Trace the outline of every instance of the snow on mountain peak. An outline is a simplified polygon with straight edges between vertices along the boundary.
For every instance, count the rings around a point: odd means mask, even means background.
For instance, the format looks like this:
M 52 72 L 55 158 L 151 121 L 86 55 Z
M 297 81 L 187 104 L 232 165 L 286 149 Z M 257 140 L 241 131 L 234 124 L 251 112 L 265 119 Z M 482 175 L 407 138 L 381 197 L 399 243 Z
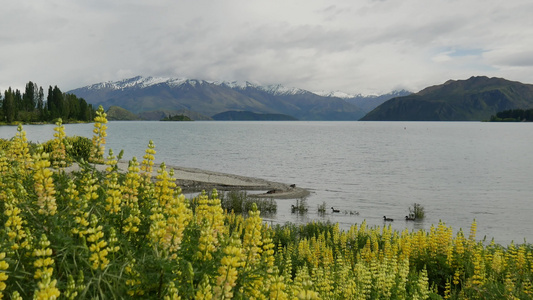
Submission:
M 208 81 L 183 78 L 155 77 L 151 76 L 145 77 L 141 76 L 137 76 L 131 78 L 113 82 L 114 81 L 109 81 L 91 85 L 86 87 L 89 89 L 109 89 L 120 90 L 130 88 L 144 88 L 155 85 L 164 84 L 168 85 L 170 87 L 177 87 L 186 84 L 194 86 L 198 84 L 207 83 L 227 87 L 233 89 L 238 89 L 255 88 L 274 95 L 292 95 L 308 93 L 308 91 L 302 89 L 286 87 L 280 84 L 262 85 L 258 83 L 247 81 Z M 343 99 L 347 99 L 359 97 L 370 98 L 377 97 L 377 95 L 373 95 L 351 94 L 339 91 L 321 91 L 317 92 L 311 92 L 317 95 L 325 97 L 334 97 Z M 397 93 L 407 92 L 403 90 Z
M 149 77 L 136 76 L 131 78 L 113 82 L 114 81 L 109 81 L 91 85 L 87 87 L 90 89 L 95 89 L 108 88 L 117 90 L 136 87 L 143 88 L 159 84 L 167 84 L 170 86 L 178 86 L 188 81 L 188 79 L 180 78 L 156 77 L 149 76 Z
M 273 85 L 269 85 L 260 87 L 258 87 L 264 91 L 271 93 L 275 95 L 292 95 L 306 93 L 307 91 L 297 88 L 289 88 L 279 84 L 275 84 Z
M 339 91 L 320 91 L 318 92 L 313 92 L 316 94 L 320 96 L 329 97 L 335 97 L 343 99 L 352 98 L 353 98 L 359 95 L 351 94 Z

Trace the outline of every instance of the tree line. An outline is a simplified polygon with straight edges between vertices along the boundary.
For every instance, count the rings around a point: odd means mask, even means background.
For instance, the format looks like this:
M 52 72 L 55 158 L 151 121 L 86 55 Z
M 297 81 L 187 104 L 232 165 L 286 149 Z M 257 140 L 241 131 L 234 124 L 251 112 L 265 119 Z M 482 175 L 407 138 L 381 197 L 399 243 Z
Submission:
M 63 122 L 74 121 L 92 121 L 95 115 L 95 110 L 92 105 L 87 103 L 83 98 L 79 98 L 72 94 L 63 93 L 57 86 L 49 86 L 46 97 L 43 88 L 34 83 L 30 80 L 26 85 L 23 93 L 17 89 L 8 88 L 3 95 L 0 92 L 0 122 L 5 122 L 10 123 L 18 121 L 27 123 L 38 122 L 51 122 L 61 117 Z
M 491 122 L 519 122 L 524 121 L 529 122 L 533 122 L 533 109 L 529 109 L 525 110 L 523 109 L 513 109 L 511 110 L 507 110 L 499 112 L 495 115 L 492 115 L 490 119 Z

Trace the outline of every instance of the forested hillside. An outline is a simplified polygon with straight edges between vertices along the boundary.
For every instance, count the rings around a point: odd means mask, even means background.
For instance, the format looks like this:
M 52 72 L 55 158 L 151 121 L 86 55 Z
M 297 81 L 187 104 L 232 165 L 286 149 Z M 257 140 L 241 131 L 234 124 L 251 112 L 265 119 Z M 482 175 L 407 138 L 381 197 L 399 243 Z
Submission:
M 58 118 L 62 118 L 63 122 L 76 121 L 91 121 L 95 115 L 95 111 L 90 103 L 89 105 L 83 98 L 78 98 L 76 95 L 63 93 L 57 86 L 49 86 L 46 99 L 44 89 L 31 81 L 26 84 L 24 93 L 17 89 L 8 88 L 3 95 L 0 92 L 0 123 L 10 123 L 18 121 L 27 123 L 38 122 L 50 122 Z

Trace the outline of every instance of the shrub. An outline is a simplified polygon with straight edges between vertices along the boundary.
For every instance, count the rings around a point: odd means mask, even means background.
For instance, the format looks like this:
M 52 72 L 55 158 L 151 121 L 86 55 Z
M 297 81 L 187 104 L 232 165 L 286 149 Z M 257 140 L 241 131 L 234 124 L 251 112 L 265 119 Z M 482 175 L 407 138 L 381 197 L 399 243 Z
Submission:
M 410 206 L 409 209 L 409 218 L 416 219 L 423 219 L 425 216 L 424 207 L 420 204 L 414 203 L 412 209 Z
M 221 194 L 221 204 L 222 208 L 228 211 L 232 211 L 240 214 L 245 213 L 251 210 L 253 205 L 255 204 L 258 210 L 263 213 L 270 214 L 276 213 L 277 209 L 277 205 L 276 201 L 270 198 L 266 199 L 259 198 L 248 195 L 246 191 L 240 191 L 234 190 Z

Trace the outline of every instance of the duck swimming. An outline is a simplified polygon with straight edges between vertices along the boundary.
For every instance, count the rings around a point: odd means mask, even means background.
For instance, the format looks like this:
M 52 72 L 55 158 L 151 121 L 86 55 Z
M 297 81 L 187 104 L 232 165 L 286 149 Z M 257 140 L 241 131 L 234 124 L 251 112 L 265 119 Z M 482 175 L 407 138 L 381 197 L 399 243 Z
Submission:
M 333 213 L 340 213 L 340 210 L 337 210 L 332 207 L 331 208 Z
M 386 221 L 395 221 L 391 218 L 388 218 L 385 216 L 383 216 L 385 222 Z

